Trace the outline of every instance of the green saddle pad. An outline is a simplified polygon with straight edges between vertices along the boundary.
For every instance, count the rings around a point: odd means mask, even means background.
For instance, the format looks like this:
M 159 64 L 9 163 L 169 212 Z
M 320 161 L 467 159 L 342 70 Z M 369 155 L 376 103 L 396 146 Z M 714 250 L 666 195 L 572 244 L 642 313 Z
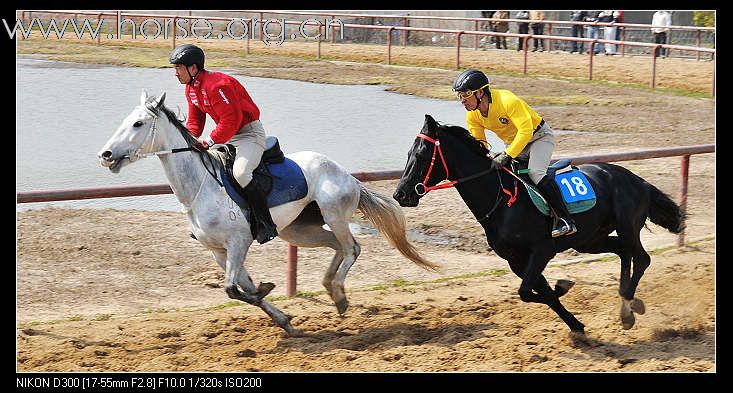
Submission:
M 544 215 L 549 216 L 550 211 L 548 205 L 540 195 L 536 187 L 524 181 L 524 184 L 532 201 L 538 210 Z M 596 202 L 596 198 L 580 201 L 569 203 L 565 202 L 569 213 L 572 214 L 583 212 L 592 208 Z

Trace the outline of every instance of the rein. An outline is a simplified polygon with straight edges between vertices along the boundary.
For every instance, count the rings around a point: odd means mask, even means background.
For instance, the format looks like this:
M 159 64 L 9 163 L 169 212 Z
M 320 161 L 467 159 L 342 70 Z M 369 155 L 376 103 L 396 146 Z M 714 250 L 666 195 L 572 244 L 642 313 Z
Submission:
M 464 182 L 472 180 L 490 173 L 494 169 L 490 168 L 471 175 L 450 181 L 449 178 L 449 170 L 438 138 L 434 139 L 422 133 L 418 133 L 417 137 L 433 143 L 434 147 L 429 167 L 426 175 L 422 183 L 417 183 L 414 188 L 416 193 L 421 196 L 432 190 L 450 188 Z M 428 182 L 431 173 L 435 164 L 436 155 L 439 155 L 447 176 L 443 181 L 448 181 L 447 183 L 437 184 L 434 186 L 428 186 L 424 185 Z M 507 204 L 508 208 L 517 200 L 518 189 L 516 179 L 514 182 L 514 191 L 513 193 L 506 189 L 501 181 L 501 176 L 497 173 L 501 187 L 497 194 L 496 203 L 486 216 L 479 221 L 483 220 L 488 218 L 498 206 L 500 202 L 500 192 L 506 193 L 509 197 Z M 517 179 L 521 180 L 518 176 L 502 165 L 502 169 Z M 491 156 L 487 154 L 488 159 L 494 160 Z M 422 192 L 418 189 L 422 187 Z

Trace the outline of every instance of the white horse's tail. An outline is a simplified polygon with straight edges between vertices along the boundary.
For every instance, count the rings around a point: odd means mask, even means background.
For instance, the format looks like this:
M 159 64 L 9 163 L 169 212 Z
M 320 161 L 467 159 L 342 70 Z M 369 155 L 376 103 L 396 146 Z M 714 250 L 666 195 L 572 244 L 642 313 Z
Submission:
M 400 253 L 421 267 L 431 271 L 437 271 L 441 266 L 425 259 L 419 254 L 417 250 L 406 238 L 406 227 L 404 214 L 398 204 L 391 199 L 368 189 L 362 184 L 360 184 L 360 196 L 358 208 L 364 215 Z

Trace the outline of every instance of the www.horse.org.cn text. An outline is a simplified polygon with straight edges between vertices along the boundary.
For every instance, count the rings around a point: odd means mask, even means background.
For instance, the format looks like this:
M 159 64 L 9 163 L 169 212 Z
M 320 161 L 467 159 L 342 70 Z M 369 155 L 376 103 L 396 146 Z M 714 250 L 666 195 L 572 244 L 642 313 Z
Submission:
M 114 31 L 110 32 L 110 28 L 105 29 L 105 19 L 85 19 L 81 22 L 71 19 L 42 21 L 39 17 L 28 20 L 17 18 L 14 27 L 10 27 L 6 19 L 1 20 L 10 39 L 20 38 L 25 40 L 38 33 L 45 39 L 53 38 L 60 39 L 71 36 L 80 39 L 88 37 L 97 40 L 103 38 L 111 40 L 127 38 L 138 39 L 172 39 L 175 34 L 175 39 L 229 39 L 233 40 L 260 39 L 266 44 L 277 46 L 284 44 L 286 39 L 325 40 L 338 37 L 344 40 L 344 24 L 342 20 L 327 18 L 320 20 L 312 18 L 301 21 L 288 21 L 284 18 L 263 20 L 253 19 L 233 18 L 226 23 L 226 27 L 221 30 L 215 29 L 213 22 L 207 19 L 169 18 L 161 19 L 151 18 L 140 21 L 118 18 L 112 25 Z

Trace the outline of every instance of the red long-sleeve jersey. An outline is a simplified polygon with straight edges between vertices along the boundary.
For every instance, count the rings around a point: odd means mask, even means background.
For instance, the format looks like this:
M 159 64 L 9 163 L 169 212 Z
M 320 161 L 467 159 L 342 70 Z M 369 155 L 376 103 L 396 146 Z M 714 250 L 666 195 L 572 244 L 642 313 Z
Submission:
M 206 120 L 206 114 L 209 114 L 216 124 L 216 128 L 211 132 L 210 137 L 217 144 L 225 143 L 244 125 L 260 118 L 260 111 L 244 87 L 234 78 L 228 75 L 218 72 L 202 71 L 197 77 L 192 86 L 187 84 L 185 92 L 189 108 L 186 127 L 197 138 L 202 134 Z

